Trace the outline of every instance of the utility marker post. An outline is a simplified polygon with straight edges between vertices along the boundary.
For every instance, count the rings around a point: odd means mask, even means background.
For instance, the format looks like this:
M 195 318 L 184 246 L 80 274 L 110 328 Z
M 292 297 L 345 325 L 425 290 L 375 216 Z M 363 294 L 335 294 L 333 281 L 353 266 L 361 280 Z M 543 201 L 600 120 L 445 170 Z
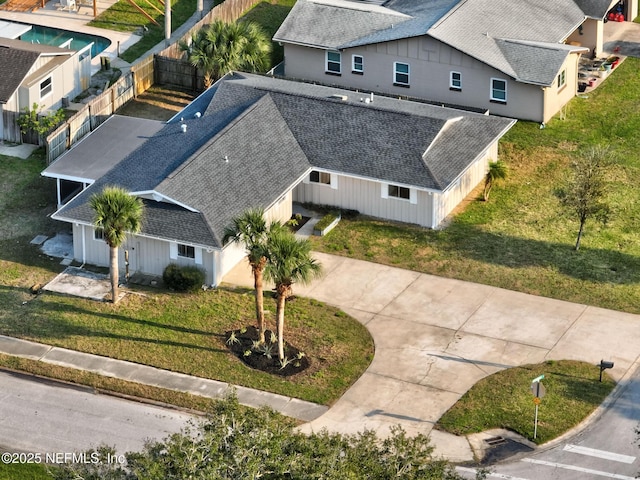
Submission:
M 541 381 L 544 377 L 544 375 L 540 375 L 540 376 L 533 379 L 530 388 L 534 397 L 535 410 L 534 423 L 534 441 L 537 437 L 538 410 L 541 402 L 541 398 L 545 396 L 546 390 Z

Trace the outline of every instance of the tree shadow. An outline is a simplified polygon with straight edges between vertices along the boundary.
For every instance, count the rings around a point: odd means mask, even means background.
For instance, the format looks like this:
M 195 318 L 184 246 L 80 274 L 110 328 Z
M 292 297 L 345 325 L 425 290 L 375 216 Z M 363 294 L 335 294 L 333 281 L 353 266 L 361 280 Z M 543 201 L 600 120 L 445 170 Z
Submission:
M 64 302 L 56 303 L 55 298 L 66 298 L 63 295 L 51 292 L 26 300 L 28 293 L 23 289 L 12 287 L 0 286 L 0 305 L 19 305 L 14 315 L 0 315 L 0 333 L 12 337 L 46 341 L 46 339 L 56 338 L 61 340 L 75 337 L 92 338 L 101 338 L 154 345 L 161 345 L 199 351 L 228 353 L 226 349 L 206 346 L 159 338 L 152 333 L 161 330 L 224 340 L 223 334 L 176 325 L 172 325 L 108 312 L 102 312 L 84 308 Z M 64 319 L 64 315 L 89 316 L 115 322 L 123 322 L 149 328 L 150 336 L 143 336 L 134 334 L 128 335 L 112 331 L 95 329 L 88 326 L 75 324 Z
M 579 280 L 620 284 L 634 284 L 640 282 L 640 258 L 615 250 L 590 248 L 584 245 L 578 252 L 573 249 L 573 244 L 546 242 L 484 231 L 475 226 L 466 225 L 462 228 L 453 227 L 446 233 L 451 242 L 443 243 L 446 252 L 453 256 L 459 255 L 488 264 L 493 264 L 511 268 L 541 267 L 554 269 L 563 274 Z M 473 241 L 467 240 L 473 237 Z

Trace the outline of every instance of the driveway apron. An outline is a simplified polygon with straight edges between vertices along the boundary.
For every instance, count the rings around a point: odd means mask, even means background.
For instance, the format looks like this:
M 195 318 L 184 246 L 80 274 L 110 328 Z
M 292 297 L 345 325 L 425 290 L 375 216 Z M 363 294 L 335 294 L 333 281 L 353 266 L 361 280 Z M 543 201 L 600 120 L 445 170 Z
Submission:
M 454 460 L 472 459 L 465 439 L 432 430 L 434 424 L 460 397 L 479 380 L 502 369 L 548 360 L 575 359 L 597 364 L 602 358 L 616 363 L 609 372 L 617 380 L 621 380 L 639 358 L 640 346 L 628 340 L 640 336 L 640 316 L 515 292 L 499 288 L 439 277 L 372 263 L 315 252 L 326 274 L 308 286 L 294 285 L 294 292 L 337 306 L 367 326 L 375 342 L 375 356 L 369 368 L 339 400 L 321 417 L 300 427 L 304 431 L 319 431 L 324 428 L 334 432 L 351 433 L 371 429 L 384 436 L 398 423 L 410 434 L 431 433 L 437 451 Z M 247 263 L 241 263 L 225 278 L 226 282 L 248 286 L 253 285 Z

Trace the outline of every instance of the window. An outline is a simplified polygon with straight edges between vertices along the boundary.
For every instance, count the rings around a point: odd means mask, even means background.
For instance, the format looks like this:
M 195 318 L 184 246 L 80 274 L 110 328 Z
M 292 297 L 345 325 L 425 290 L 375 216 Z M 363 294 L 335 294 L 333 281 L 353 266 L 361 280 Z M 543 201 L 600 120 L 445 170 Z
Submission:
M 195 258 L 195 248 L 192 246 L 190 246 L 182 244 L 178 244 L 177 247 L 178 248 L 177 253 L 179 257 L 190 258 Z
M 363 74 L 363 57 L 359 55 L 353 55 L 352 58 L 352 73 L 357 74 Z
M 398 86 L 409 87 L 409 64 L 394 62 L 394 85 Z
M 461 72 L 450 71 L 450 89 L 459 91 L 462 90 Z
M 334 51 L 326 51 L 326 73 L 338 75 L 342 74 L 341 73 L 341 53 Z
M 403 199 L 410 200 L 410 190 L 409 188 L 393 185 L 388 185 L 388 197 L 400 198 Z
M 97 240 L 104 241 L 104 230 L 100 229 L 94 229 L 94 239 Z
M 51 76 L 40 83 L 40 99 L 42 99 L 48 95 L 51 94 L 52 90 L 52 81 Z
M 560 89 L 566 85 L 566 70 L 564 70 L 558 75 L 557 80 L 557 85 L 558 89 Z
M 324 172 L 312 171 L 310 174 L 310 182 L 313 183 L 317 183 L 329 185 L 331 184 L 331 175 L 328 173 Z
M 507 84 L 506 80 L 491 78 L 491 95 L 490 100 L 496 102 L 503 103 L 507 103 Z

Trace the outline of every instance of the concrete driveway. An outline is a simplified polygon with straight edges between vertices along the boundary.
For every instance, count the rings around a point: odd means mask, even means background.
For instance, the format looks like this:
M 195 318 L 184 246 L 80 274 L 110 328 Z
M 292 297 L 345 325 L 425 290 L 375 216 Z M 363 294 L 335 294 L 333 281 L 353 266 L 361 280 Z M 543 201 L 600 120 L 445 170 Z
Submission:
M 306 431 L 329 430 L 348 434 L 370 428 L 383 435 L 394 425 L 401 424 L 409 434 L 430 433 L 437 452 L 452 460 L 471 460 L 472 454 L 466 439 L 431 430 L 435 422 L 477 381 L 502 369 L 552 359 L 576 359 L 596 364 L 602 359 L 614 361 L 616 367 L 608 371 L 618 381 L 635 370 L 640 348 L 632 339 L 640 337 L 640 316 L 524 294 L 493 287 L 438 277 L 347 258 L 318 253 L 317 257 L 324 267 L 326 276 L 307 287 L 294 285 L 295 292 L 339 307 L 366 325 L 375 342 L 375 359 L 361 378 L 320 418 L 301 427 Z M 230 283 L 252 287 L 250 268 L 242 262 L 224 280 Z M 598 371 L 594 365 L 594 379 Z

